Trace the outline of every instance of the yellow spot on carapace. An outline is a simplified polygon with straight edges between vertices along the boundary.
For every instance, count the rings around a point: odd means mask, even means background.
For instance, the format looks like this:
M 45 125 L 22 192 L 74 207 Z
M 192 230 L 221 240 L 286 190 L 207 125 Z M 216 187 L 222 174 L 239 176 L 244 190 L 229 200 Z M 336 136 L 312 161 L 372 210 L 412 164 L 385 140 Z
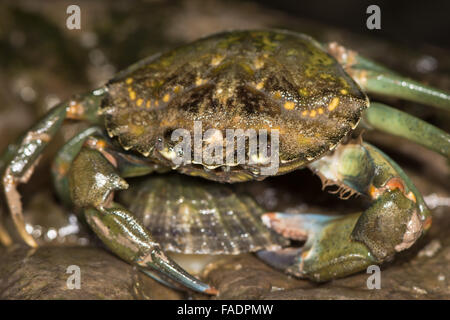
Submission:
M 302 112 L 302 116 L 307 116 L 308 112 L 308 110 L 307 112 L 306 110 Z
M 154 102 L 155 107 L 158 107 L 159 105 L 159 100 L 155 100 L 155 104 Z
M 274 98 L 276 99 L 280 99 L 281 98 L 281 94 L 280 91 L 276 91 L 273 95 Z
M 307 89 L 305 88 L 301 88 L 298 90 L 299 94 L 300 94 L 304 96 L 307 96 L 309 93 Z
M 314 110 L 313 109 L 310 113 L 310 117 L 315 117 L 317 112 Z
M 204 80 L 200 78 L 197 78 L 195 83 L 197 87 L 198 86 L 199 86 L 203 84 L 204 82 Z
M 277 45 L 276 43 L 271 41 L 267 36 L 263 36 L 262 41 L 265 46 L 263 47 L 267 50 L 273 50 L 275 49 Z
M 151 106 L 151 102 L 149 99 L 146 103 L 146 108 L 150 108 Z
M 220 64 L 224 58 L 224 56 L 222 55 L 217 55 L 213 56 L 211 60 L 211 64 L 212 66 L 216 66 Z
M 264 86 L 264 81 L 262 81 L 256 84 L 256 89 L 261 90 Z
M 174 87 L 173 92 L 176 93 L 180 92 L 181 88 L 182 87 L 178 85 Z
M 286 110 L 290 110 L 294 109 L 295 105 L 294 102 L 290 101 L 288 101 L 284 103 L 284 107 Z
M 348 92 L 346 89 L 342 89 L 340 90 L 341 94 L 345 95 L 349 93 Z
M 239 65 L 248 75 L 253 76 L 254 72 L 254 71 L 250 66 L 250 65 L 244 62 L 240 62 Z
M 232 122 L 232 123 L 236 124 L 240 122 L 242 119 L 239 115 L 237 115 L 233 117 Z
M 144 127 L 140 126 L 133 125 L 129 125 L 130 131 L 134 134 L 138 136 L 144 133 L 145 131 Z
M 131 100 L 135 100 L 136 98 L 136 92 L 132 90 L 130 90 L 129 95 Z
M 175 126 L 175 121 L 166 119 L 162 119 L 160 123 L 160 127 L 171 127 Z
M 287 56 L 294 56 L 298 54 L 297 50 L 293 49 L 289 49 L 287 53 Z
M 347 88 L 349 88 L 349 84 L 343 77 L 339 77 L 339 80 L 342 85 Z
M 298 134 L 296 137 L 297 142 L 302 145 L 310 144 L 312 143 L 312 139 L 301 134 Z
M 139 108 L 142 104 L 143 102 L 143 99 L 139 98 L 136 102 L 136 103 Z
M 127 78 L 126 80 L 126 84 L 131 84 L 133 82 L 133 78 Z
M 324 111 L 323 108 L 318 108 L 317 110 L 318 114 L 323 114 Z
M 323 79 L 328 79 L 332 80 L 333 78 L 332 76 L 328 74 L 323 73 L 319 75 L 321 76 L 320 77 Z
M 255 58 L 253 62 L 255 69 L 261 69 L 264 65 L 265 64 L 262 58 L 260 57 L 256 58 Z
M 169 94 L 165 94 L 163 97 L 163 102 L 167 102 L 166 103 L 170 100 L 170 95 Z
M 328 106 L 328 109 L 331 111 L 335 109 L 338 105 L 339 103 L 339 99 L 338 97 L 334 97 Z

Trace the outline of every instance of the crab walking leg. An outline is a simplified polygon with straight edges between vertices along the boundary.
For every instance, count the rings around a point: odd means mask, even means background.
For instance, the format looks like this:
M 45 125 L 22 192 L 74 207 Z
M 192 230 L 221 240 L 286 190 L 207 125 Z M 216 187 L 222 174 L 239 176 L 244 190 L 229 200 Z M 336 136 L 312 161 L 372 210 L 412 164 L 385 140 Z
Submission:
M 17 143 L 11 143 L 0 157 L 0 173 L 3 174 L 6 166 L 12 159 L 18 148 L 19 147 Z M 2 221 L 3 217 L 3 211 L 1 206 L 0 209 L 0 244 L 7 247 L 8 246 L 12 245 L 13 242 L 11 237 L 8 232 L 4 226 Z M 21 141 L 23 137 L 22 137 L 17 140 Z
M 370 128 L 379 130 L 408 139 L 429 149 L 440 154 L 449 159 L 450 159 L 450 134 L 418 118 L 396 109 L 380 103 L 371 103 L 370 107 L 363 112 L 363 118 L 364 124 Z
M 4 227 L 0 221 L 0 244 L 4 246 L 9 246 L 12 244 L 12 240 L 11 237 L 7 231 Z M 1 213 L 1 207 L 0 209 L 0 220 L 2 216 Z
M 84 146 L 73 161 L 68 174 L 71 199 L 74 205 L 84 211 L 87 222 L 104 244 L 114 253 L 126 261 L 143 268 L 152 268 L 196 291 L 211 294 L 217 294 L 216 290 L 208 285 L 201 282 L 190 275 L 164 254 L 158 243 L 154 241 L 145 227 L 137 220 L 133 214 L 119 204 L 113 202 L 113 191 L 128 188 L 128 184 L 119 174 L 114 165 L 116 161 L 110 154 L 93 149 Z
M 4 246 L 9 246 L 13 243 L 12 239 L 2 222 L 3 216 L 3 204 L 0 204 L 0 244 Z M 17 145 L 13 144 L 10 144 L 7 149 L 4 153 L 0 158 L 0 173 L 2 173 L 6 164 L 10 159 L 12 155 L 17 148 Z
M 36 247 L 37 245 L 32 236 L 26 231 L 22 211 L 22 205 L 20 199 L 20 195 L 17 189 L 18 184 L 27 182 L 30 177 L 42 151 L 49 142 L 61 125 L 66 115 L 68 104 L 62 104 L 49 112 L 46 116 L 28 131 L 12 148 L 7 150 L 2 158 L 5 162 L 2 174 L 2 185 L 6 200 L 8 206 L 14 222 L 19 234 L 22 238 L 29 246 Z
M 320 176 L 325 186 L 334 184 L 339 186 L 341 196 L 357 192 L 368 195 L 372 200 L 371 206 L 363 212 L 342 216 L 332 216 L 277 213 L 270 213 L 263 216 L 263 221 L 280 233 L 288 237 L 300 240 L 308 239 L 301 251 L 262 252 L 258 255 L 273 265 L 270 261 L 281 260 L 287 272 L 318 281 L 324 281 L 344 276 L 363 270 L 372 264 L 379 264 L 391 258 L 394 254 L 410 247 L 431 224 L 431 217 L 422 197 L 410 180 L 396 164 L 378 149 L 366 143 L 351 143 L 337 148 L 335 152 L 312 163 L 308 166 Z
M 91 94 L 77 96 L 70 100 L 60 104 L 52 109 L 14 144 L 0 157 L 2 173 L 2 184 L 8 206 L 17 230 L 22 239 L 31 247 L 37 247 L 37 244 L 33 237 L 26 231 L 23 217 L 21 200 L 17 188 L 20 183 L 26 183 L 30 178 L 42 152 L 55 135 L 65 119 L 91 120 L 95 122 L 97 109 L 103 91 L 100 89 Z
M 345 48 L 334 42 L 328 44 L 328 52 L 332 55 L 342 64 L 344 68 L 358 83 L 365 91 L 404 99 L 429 105 L 449 111 L 450 111 L 450 93 L 421 83 L 402 76 L 360 55 L 356 52 Z

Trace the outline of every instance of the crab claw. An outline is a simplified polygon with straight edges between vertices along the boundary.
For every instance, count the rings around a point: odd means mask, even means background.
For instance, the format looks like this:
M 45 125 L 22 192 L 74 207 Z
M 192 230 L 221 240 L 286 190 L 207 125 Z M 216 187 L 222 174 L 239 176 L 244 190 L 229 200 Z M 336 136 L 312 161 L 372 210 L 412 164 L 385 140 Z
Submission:
M 154 239 L 145 226 L 138 220 L 134 214 L 125 207 L 113 201 L 115 191 L 126 189 L 129 185 L 120 175 L 113 164 L 116 160 L 111 160 L 109 153 L 105 156 L 99 150 L 83 147 L 73 161 L 69 173 L 70 197 L 75 206 L 82 209 L 87 223 L 96 234 L 111 251 L 129 263 L 139 266 L 141 269 L 154 270 L 183 285 L 198 292 L 210 294 L 217 294 L 217 290 L 190 275 L 164 253 L 160 245 Z
M 140 267 L 141 271 L 148 275 L 153 271 L 182 285 L 195 291 L 212 295 L 217 295 L 218 291 L 214 288 L 202 282 L 182 269 L 179 265 L 167 256 L 162 250 L 159 244 L 152 239 L 146 228 L 141 225 L 128 210 L 117 204 L 113 204 L 112 208 L 104 208 L 100 210 L 91 208 L 85 210 L 87 221 L 93 230 L 110 250 L 126 261 Z
M 297 248 L 290 247 L 275 251 L 262 250 L 257 253 L 258 257 L 273 267 L 279 269 L 283 270 L 288 273 L 300 277 L 307 277 L 304 270 L 304 260 L 312 245 L 317 234 L 319 234 L 326 224 L 337 218 L 332 216 L 316 214 L 298 214 L 275 212 L 263 214 L 262 220 L 265 225 L 285 237 L 293 240 L 302 241 L 306 241 L 303 247 Z
M 177 283 L 181 283 L 186 287 L 195 291 L 211 295 L 217 295 L 218 291 L 213 287 L 200 281 L 188 273 L 175 262 L 167 256 L 160 250 L 153 250 L 150 254 L 146 256 L 141 260 L 136 262 L 142 269 L 140 270 L 154 279 L 166 285 L 176 288 L 175 285 L 171 285 L 165 280 L 159 276 L 152 274 L 146 268 L 150 267 L 152 269 L 173 280 Z
M 265 260 L 271 259 L 278 261 L 270 263 L 283 265 L 283 262 L 290 262 L 289 266 L 284 266 L 284 270 L 295 275 L 319 281 L 325 281 L 341 277 L 364 270 L 369 266 L 389 261 L 396 254 L 411 247 L 430 226 L 431 216 L 422 196 L 412 182 L 395 162 L 376 148 L 366 143 L 357 141 L 338 146 L 334 152 L 311 163 L 309 167 L 322 178 L 326 185 L 334 184 L 351 193 L 365 194 L 371 201 L 369 206 L 362 212 L 339 216 L 301 214 L 269 213 L 262 217 L 264 223 L 286 237 L 298 240 L 307 240 L 301 250 L 297 252 L 295 258 L 289 259 L 285 256 L 293 251 L 276 254 L 261 253 L 260 256 Z
M 303 241 L 307 240 L 302 248 L 287 248 L 277 251 L 261 251 L 257 252 L 258 257 L 270 265 L 298 277 L 311 279 L 317 281 L 326 281 L 336 277 L 347 275 L 354 272 L 358 268 L 375 263 L 366 247 L 361 242 L 351 241 L 351 233 L 360 214 L 347 215 L 342 217 L 328 215 L 312 214 L 268 213 L 262 216 L 262 220 L 266 225 L 287 238 Z
M 300 214 L 280 213 L 277 212 L 273 213 L 267 213 L 262 216 L 263 223 L 268 227 L 273 229 L 285 237 L 295 240 L 303 241 L 308 239 L 311 235 L 320 231 L 324 224 L 337 217 L 334 216 L 315 214 Z

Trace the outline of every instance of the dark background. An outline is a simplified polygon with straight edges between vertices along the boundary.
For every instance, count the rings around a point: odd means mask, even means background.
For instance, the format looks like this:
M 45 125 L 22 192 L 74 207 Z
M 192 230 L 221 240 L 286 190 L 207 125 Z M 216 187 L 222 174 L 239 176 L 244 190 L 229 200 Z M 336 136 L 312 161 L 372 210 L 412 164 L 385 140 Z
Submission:
M 330 26 L 335 26 L 363 34 L 370 33 L 374 36 L 398 42 L 407 45 L 412 45 L 418 42 L 422 42 L 432 45 L 450 48 L 450 0 L 423 0 L 419 1 L 391 0 L 377 1 L 355 0 L 326 1 L 262 0 L 258 2 L 265 6 L 289 13 L 299 18 L 304 18 L 319 21 Z M 381 8 L 381 30 L 367 30 L 366 25 L 366 8 L 373 3 Z

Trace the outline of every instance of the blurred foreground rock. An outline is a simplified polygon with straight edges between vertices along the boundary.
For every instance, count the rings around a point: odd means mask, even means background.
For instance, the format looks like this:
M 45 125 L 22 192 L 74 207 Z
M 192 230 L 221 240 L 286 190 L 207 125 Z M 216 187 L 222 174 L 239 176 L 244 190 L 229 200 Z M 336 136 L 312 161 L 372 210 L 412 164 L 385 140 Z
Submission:
M 178 299 L 183 298 L 180 294 L 164 287 L 153 280 L 143 275 L 132 267 L 110 254 L 106 250 L 86 247 L 45 247 L 34 250 L 23 247 L 17 247 L 10 250 L 0 249 L 0 299 Z M 72 275 L 65 272 L 70 265 L 80 266 L 81 276 L 81 289 L 71 289 L 67 288 L 67 279 Z

